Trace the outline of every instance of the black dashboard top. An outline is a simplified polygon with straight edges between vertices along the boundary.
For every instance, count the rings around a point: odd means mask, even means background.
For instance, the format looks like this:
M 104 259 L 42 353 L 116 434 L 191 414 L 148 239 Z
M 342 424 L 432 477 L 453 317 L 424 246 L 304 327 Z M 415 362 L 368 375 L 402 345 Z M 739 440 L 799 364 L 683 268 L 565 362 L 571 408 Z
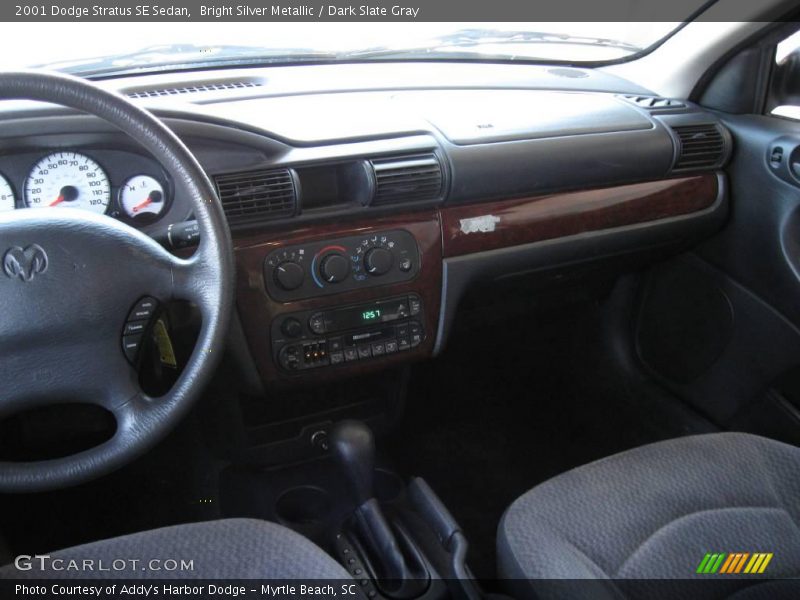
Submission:
M 534 77 L 526 86 L 519 80 L 520 68 L 448 65 L 449 72 L 425 86 L 420 82 L 440 65 L 381 65 L 380 74 L 366 65 L 316 66 L 191 74 L 191 86 L 184 73 L 172 81 L 162 76 L 104 82 L 104 87 L 115 86 L 155 112 L 185 141 L 211 177 L 239 183 L 219 192 L 230 192 L 237 209 L 236 227 L 277 225 L 358 214 L 379 214 L 403 208 L 484 201 L 663 178 L 677 170 L 681 149 L 696 142 L 681 141 L 682 127 L 692 135 L 711 135 L 709 143 L 721 141 L 720 151 L 705 162 L 690 163 L 697 170 L 720 168 L 730 152 L 729 138 L 715 116 L 690 103 L 662 102 L 631 84 L 585 69 L 526 68 Z M 147 175 L 162 184 L 170 199 L 160 219 L 142 224 L 149 234 L 191 217 L 181 189 L 173 189 L 160 167 L 123 137 L 97 120 L 57 107 L 18 102 L 4 104 L 0 113 L 4 125 L 0 140 L 0 170 L 16 189 L 18 207 L 25 206 L 25 185 L 32 164 L 50 151 L 70 151 L 91 157 L 109 176 L 111 195 L 108 213 L 125 218 L 119 198 L 124 183 L 136 174 Z M 287 173 L 280 183 L 280 210 L 262 202 L 268 211 L 247 222 L 253 196 L 274 198 L 273 178 L 280 171 Z M 389 190 L 380 203 L 381 175 L 424 178 Z M 253 85 L 231 85 L 237 77 Z M 336 72 L 341 76 L 337 86 L 330 78 Z M 362 80 L 367 70 L 373 82 Z

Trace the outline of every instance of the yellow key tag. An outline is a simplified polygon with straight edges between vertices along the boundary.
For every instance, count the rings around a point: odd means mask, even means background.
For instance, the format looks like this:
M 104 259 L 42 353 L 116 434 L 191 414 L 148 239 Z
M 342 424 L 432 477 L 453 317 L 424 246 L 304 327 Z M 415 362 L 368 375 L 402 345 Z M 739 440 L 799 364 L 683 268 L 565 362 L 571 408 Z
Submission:
M 158 348 L 161 363 L 172 368 L 177 368 L 177 362 L 170 337 L 163 319 L 158 319 L 155 324 L 152 331 L 153 338 Z

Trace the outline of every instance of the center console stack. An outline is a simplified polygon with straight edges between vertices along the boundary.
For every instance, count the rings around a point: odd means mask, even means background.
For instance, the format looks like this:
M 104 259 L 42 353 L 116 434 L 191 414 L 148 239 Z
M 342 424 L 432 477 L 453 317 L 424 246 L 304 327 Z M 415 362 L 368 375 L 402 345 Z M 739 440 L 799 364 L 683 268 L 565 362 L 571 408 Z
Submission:
M 292 382 L 307 383 L 361 374 L 403 364 L 432 354 L 441 295 L 442 247 L 439 217 L 435 210 L 398 217 L 384 217 L 365 222 L 342 223 L 327 228 L 275 234 L 275 240 L 262 237 L 252 245 L 245 239 L 237 240 L 238 291 L 239 312 L 250 349 L 264 384 L 269 387 Z
M 417 293 L 345 306 L 333 305 L 321 310 L 312 309 L 284 314 L 273 320 L 271 328 L 272 352 L 276 364 L 286 372 L 333 366 L 378 358 L 418 347 L 425 337 L 425 329 L 421 321 L 423 302 Z M 419 271 L 420 255 L 414 237 L 403 229 L 288 246 L 274 250 L 264 260 L 264 278 L 267 291 L 275 300 L 286 301 L 323 296 L 413 280 Z

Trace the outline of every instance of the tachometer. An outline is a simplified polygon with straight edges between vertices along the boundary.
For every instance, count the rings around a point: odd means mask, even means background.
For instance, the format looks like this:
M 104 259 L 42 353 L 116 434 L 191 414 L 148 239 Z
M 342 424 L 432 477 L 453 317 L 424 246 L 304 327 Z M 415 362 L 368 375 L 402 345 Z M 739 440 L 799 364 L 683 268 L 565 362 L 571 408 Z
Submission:
M 0 174 L 0 212 L 15 209 L 15 195 L 8 181 L 4 176 Z
M 108 178 L 102 168 L 93 160 L 85 155 L 74 152 L 57 152 L 42 158 L 32 169 L 25 183 L 25 204 L 32 208 L 58 206 L 79 208 L 100 213 L 106 212 L 110 199 L 110 187 Z

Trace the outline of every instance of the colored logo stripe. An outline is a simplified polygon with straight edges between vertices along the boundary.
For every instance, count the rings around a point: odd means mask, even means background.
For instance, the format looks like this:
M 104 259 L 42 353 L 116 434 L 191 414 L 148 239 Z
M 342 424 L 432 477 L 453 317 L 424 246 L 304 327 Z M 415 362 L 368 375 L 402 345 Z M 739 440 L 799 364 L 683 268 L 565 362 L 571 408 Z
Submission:
M 705 574 L 712 573 L 716 573 L 724 559 L 727 555 L 724 553 L 707 553 L 698 567 L 696 572 Z
M 744 571 L 746 573 L 764 573 L 767 566 L 773 557 L 773 553 L 754 553 L 750 561 Z
M 706 553 L 697 568 L 695 573 L 702 574 L 738 574 L 742 573 L 749 574 L 763 574 L 773 557 L 773 553 L 741 553 Z
M 720 574 L 730 574 L 739 573 L 744 566 L 745 562 L 749 557 L 749 553 L 731 553 L 720 570 Z

